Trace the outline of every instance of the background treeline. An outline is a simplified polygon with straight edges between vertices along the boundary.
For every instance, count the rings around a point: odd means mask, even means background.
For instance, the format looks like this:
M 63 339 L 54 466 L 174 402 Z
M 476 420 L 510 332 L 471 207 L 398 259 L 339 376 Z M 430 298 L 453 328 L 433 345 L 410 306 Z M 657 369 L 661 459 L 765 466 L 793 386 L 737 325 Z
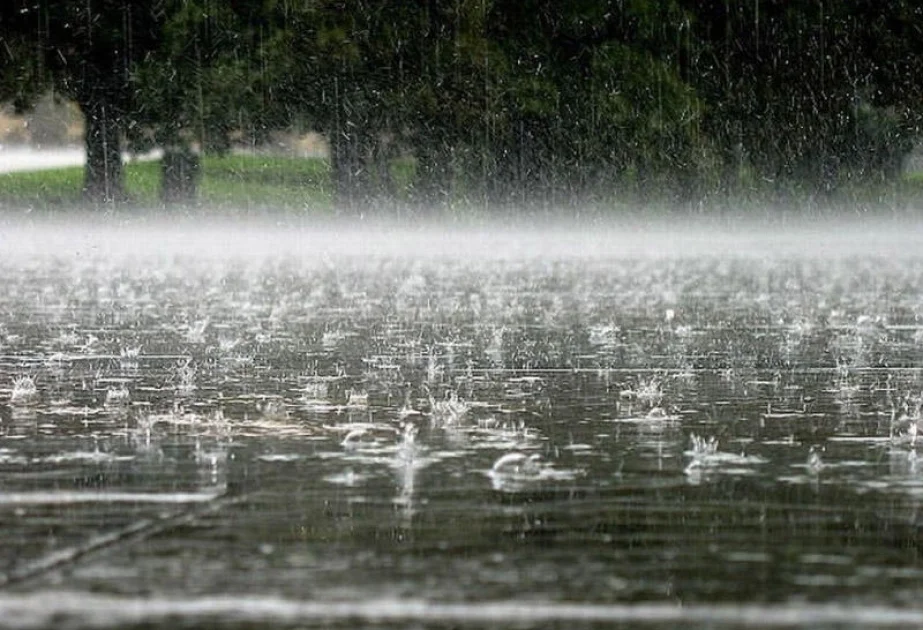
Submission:
M 842 188 L 896 179 L 919 134 L 923 102 L 923 1 L 897 0 L 354 0 L 5 0 L 0 7 L 0 99 L 25 109 L 50 88 L 76 102 L 86 118 L 86 196 L 100 201 L 122 197 L 121 150 L 160 147 L 166 152 L 165 187 L 182 188 L 196 161 L 192 151 L 224 152 L 237 143 L 258 144 L 280 129 L 319 131 L 328 139 L 332 177 L 341 207 L 388 199 L 428 207 L 460 200 L 494 206 L 533 204 L 555 205 L 653 197 L 686 204 L 718 194 L 824 195 Z

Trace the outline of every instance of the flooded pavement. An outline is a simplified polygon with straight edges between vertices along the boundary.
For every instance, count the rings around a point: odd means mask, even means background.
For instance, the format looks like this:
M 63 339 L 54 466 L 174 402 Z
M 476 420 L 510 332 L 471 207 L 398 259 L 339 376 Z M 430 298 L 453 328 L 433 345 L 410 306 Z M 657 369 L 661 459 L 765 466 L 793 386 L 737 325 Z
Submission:
M 36 228 L 6 237 L 0 298 L 0 627 L 596 627 L 920 627 L 923 574 L 918 547 L 923 491 L 923 319 L 923 263 L 909 237 L 854 235 L 821 247 L 812 235 L 768 237 L 616 234 L 378 233 L 140 230 L 52 231 Z

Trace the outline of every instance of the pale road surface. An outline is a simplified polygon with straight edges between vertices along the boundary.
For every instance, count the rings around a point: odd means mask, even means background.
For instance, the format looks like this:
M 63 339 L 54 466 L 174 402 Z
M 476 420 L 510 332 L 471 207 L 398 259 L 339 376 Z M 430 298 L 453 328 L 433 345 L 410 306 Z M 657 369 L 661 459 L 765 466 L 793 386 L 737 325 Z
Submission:
M 69 147 L 59 147 L 48 149 L 39 149 L 28 146 L 15 146 L 0 144 L 0 173 L 31 171 L 72 166 L 82 166 L 85 162 L 85 152 L 83 146 Z M 157 159 L 160 154 L 159 150 L 143 155 L 123 155 L 124 161 Z
M 0 173 L 35 170 L 84 165 L 85 155 L 82 147 L 65 147 L 50 149 L 38 149 L 26 146 L 10 146 L 0 144 Z

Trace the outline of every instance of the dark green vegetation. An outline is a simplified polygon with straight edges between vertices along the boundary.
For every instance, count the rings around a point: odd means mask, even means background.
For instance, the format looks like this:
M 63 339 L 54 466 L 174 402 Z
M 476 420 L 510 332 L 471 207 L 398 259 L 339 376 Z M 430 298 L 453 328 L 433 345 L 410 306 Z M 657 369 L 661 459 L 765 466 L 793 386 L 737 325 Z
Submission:
M 189 147 L 220 154 L 237 142 L 261 143 L 277 130 L 318 130 L 326 136 L 331 149 L 331 181 L 340 205 L 349 209 L 372 199 L 391 199 L 428 208 L 459 200 L 490 207 L 600 203 L 631 199 L 696 204 L 725 196 L 756 195 L 782 201 L 806 197 L 814 199 L 894 181 L 920 133 L 923 93 L 923 5 L 909 0 L 891 2 L 800 0 L 429 0 L 425 2 L 345 0 L 13 0 L 0 7 L 0 98 L 26 108 L 49 87 L 77 101 L 87 119 L 85 194 L 96 200 L 117 200 L 124 195 L 118 150 L 126 140 L 130 148 L 162 147 L 176 168 L 163 169 L 165 192 L 192 190 L 198 167 Z

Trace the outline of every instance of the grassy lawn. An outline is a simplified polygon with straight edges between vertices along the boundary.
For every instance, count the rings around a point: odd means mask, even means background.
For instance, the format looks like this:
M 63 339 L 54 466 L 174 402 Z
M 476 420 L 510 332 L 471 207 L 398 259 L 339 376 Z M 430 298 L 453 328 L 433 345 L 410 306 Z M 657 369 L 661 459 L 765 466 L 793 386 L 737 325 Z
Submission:
M 60 168 L 38 171 L 4 173 L 0 174 L 0 207 L 31 207 L 38 204 L 56 206 L 73 204 L 79 201 L 83 172 L 81 168 Z
M 204 156 L 196 207 L 170 209 L 179 212 L 212 212 L 231 215 L 269 212 L 316 217 L 330 216 L 334 213 L 333 194 L 329 163 L 326 159 L 249 155 Z M 54 213 L 78 210 L 85 207 L 81 197 L 83 174 L 82 166 L 28 172 L 0 173 L 0 211 L 30 211 Z M 854 208 L 923 208 L 923 173 L 907 173 L 900 182 L 880 185 L 858 184 L 852 188 L 848 187 L 821 201 L 838 212 Z M 131 161 L 125 165 L 125 186 L 130 200 L 125 211 L 160 210 L 160 163 Z M 391 167 L 398 202 L 409 200 L 407 191 L 413 177 L 414 165 L 411 160 L 396 160 Z M 757 208 L 765 206 L 757 192 L 755 197 L 732 205 L 739 212 L 750 203 Z M 629 199 L 612 200 L 611 208 L 623 215 L 625 202 L 629 208 L 638 208 Z M 463 216 L 476 217 L 481 210 L 461 204 Z
M 327 161 L 319 158 L 295 158 L 242 155 L 206 156 L 203 161 L 203 174 L 199 185 L 198 206 L 233 213 L 269 209 L 287 212 L 308 212 L 312 214 L 329 214 L 332 210 L 332 189 Z M 82 166 L 28 172 L 0 173 L 0 209 L 29 209 L 66 210 L 82 205 L 81 194 L 83 175 Z M 130 199 L 128 207 L 140 209 L 160 206 L 160 162 L 130 162 L 125 165 L 125 186 Z
M 923 172 L 913 172 L 905 175 L 902 183 L 905 191 L 919 195 L 923 195 Z
M 199 199 L 202 204 L 211 208 L 245 210 L 249 208 L 318 213 L 329 213 L 332 209 L 332 186 L 328 161 L 318 158 L 297 158 L 229 155 L 222 157 L 206 157 L 199 189 Z

